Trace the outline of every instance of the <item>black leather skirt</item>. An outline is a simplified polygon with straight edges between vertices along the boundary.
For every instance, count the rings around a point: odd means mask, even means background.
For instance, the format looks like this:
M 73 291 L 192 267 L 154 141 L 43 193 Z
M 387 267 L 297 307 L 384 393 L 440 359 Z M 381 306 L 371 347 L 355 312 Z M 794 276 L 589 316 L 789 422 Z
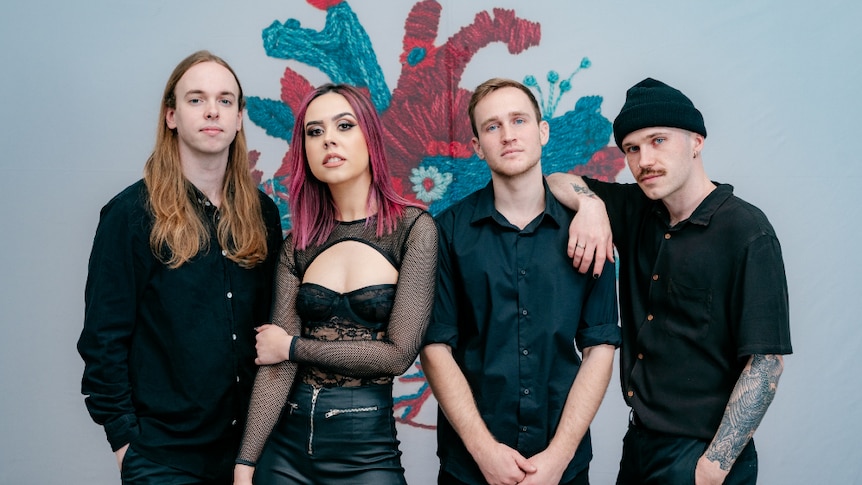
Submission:
M 357 387 L 318 388 L 297 382 L 280 419 L 267 443 L 257 464 L 254 479 L 255 485 L 314 484 L 406 484 L 403 468 L 401 464 L 393 412 L 392 385 L 381 385 Z

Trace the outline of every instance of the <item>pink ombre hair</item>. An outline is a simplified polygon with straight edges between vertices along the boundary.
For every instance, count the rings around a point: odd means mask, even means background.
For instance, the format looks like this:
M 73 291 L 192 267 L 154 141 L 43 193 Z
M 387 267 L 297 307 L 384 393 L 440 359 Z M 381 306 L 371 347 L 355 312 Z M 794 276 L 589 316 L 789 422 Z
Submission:
M 393 188 L 382 140 L 382 127 L 377 111 L 366 95 L 351 85 L 329 83 L 316 88 L 305 97 L 296 115 L 287 163 L 290 175 L 289 190 L 289 202 L 294 245 L 298 249 L 303 249 L 311 244 L 323 244 L 337 223 L 335 207 L 327 184 L 318 181 L 310 171 L 306 154 L 304 121 L 309 104 L 323 94 L 334 93 L 341 95 L 347 100 L 353 110 L 366 141 L 370 161 L 371 183 L 367 203 L 369 214 L 376 205 L 378 213 L 366 220 L 366 225 L 376 221 L 378 237 L 393 231 L 406 206 L 414 205 L 397 193 Z

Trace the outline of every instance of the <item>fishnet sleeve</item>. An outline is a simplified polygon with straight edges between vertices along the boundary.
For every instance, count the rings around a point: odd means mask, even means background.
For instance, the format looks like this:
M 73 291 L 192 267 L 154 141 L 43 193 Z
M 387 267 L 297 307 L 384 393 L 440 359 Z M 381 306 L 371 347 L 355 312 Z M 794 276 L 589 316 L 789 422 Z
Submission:
M 343 340 L 327 341 L 304 338 L 296 339 L 293 359 L 299 362 L 320 366 L 341 374 L 355 377 L 394 376 L 403 374 L 416 359 L 429 322 L 435 289 L 438 236 L 435 223 L 430 215 L 423 212 L 415 221 L 405 241 L 406 249 L 399 273 L 396 292 L 386 338 L 379 340 Z
M 265 443 L 276 423 L 285 404 L 297 373 L 297 363 L 285 361 L 278 364 L 261 366 L 258 370 L 252 392 L 248 416 L 237 462 L 251 465 L 257 461 Z M 289 234 L 284 242 L 276 271 L 272 315 L 272 323 L 284 328 L 289 335 L 299 335 L 301 331 L 301 322 L 295 311 L 296 296 L 300 283 L 296 274 L 292 238 Z

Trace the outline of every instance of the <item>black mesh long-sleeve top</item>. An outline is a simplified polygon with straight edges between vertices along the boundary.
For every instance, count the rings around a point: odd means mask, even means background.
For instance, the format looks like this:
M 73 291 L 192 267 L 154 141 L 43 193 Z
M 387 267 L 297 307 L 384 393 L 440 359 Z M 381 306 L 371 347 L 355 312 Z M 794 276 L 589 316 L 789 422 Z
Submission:
M 391 383 L 394 377 L 405 372 L 416 359 L 428 325 L 434 298 L 438 237 L 435 223 L 428 213 L 419 208 L 407 207 L 394 232 L 376 237 L 376 224 L 363 221 L 339 223 L 325 243 L 296 251 L 290 234 L 284 241 L 277 270 L 272 321 L 295 337 L 290 361 L 260 367 L 255 381 L 246 429 L 237 463 L 255 463 L 284 406 L 296 378 L 317 387 L 353 386 Z M 302 282 L 305 271 L 318 255 L 334 245 L 346 241 L 355 241 L 368 245 L 382 254 L 398 271 L 397 284 L 372 285 L 342 294 L 317 284 Z

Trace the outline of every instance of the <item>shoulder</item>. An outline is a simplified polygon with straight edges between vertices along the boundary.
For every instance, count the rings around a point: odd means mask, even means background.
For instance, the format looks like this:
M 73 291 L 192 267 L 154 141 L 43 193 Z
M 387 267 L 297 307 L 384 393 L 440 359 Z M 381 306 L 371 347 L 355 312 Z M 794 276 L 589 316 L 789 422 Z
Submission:
M 279 209 L 277 205 L 271 197 L 259 189 L 257 189 L 258 196 L 260 200 L 261 211 L 266 225 L 269 227 L 276 225 L 281 229 L 281 217 Z
M 152 254 L 149 249 L 149 237 L 153 223 L 153 219 L 148 201 L 148 191 L 143 181 L 137 181 L 116 195 L 101 208 L 93 244 L 93 252 L 108 254 L 126 250 L 130 244 L 141 249 L 142 253 Z
M 755 237 L 763 235 L 768 236 L 775 237 L 775 232 L 773 227 L 765 213 L 758 207 L 735 195 L 730 195 L 721 208 L 721 219 L 724 223 L 732 226 L 735 230 L 749 233 L 751 237 Z
M 434 239 L 436 242 L 437 234 L 437 225 L 430 213 L 419 207 L 411 206 L 406 208 L 400 223 L 405 227 L 408 238 L 413 239 L 419 238 L 422 239 Z
M 101 209 L 100 216 L 101 220 L 112 220 L 117 221 L 121 219 L 131 221 L 136 220 L 140 220 L 149 218 L 148 190 L 143 180 L 140 180 L 127 187 L 107 202 Z
M 261 190 L 262 189 L 257 188 L 256 191 L 261 202 L 261 206 L 265 209 L 273 209 L 277 210 L 277 206 L 271 197 Z
M 148 193 L 146 185 L 142 179 L 141 179 L 125 188 L 111 199 L 108 202 L 104 207 L 107 208 L 112 208 L 116 206 L 124 207 L 145 206 L 148 199 Z
M 408 226 L 421 225 L 425 226 L 429 224 L 434 224 L 432 215 L 421 207 L 413 206 L 407 206 L 405 209 L 400 223 Z
M 259 189 L 256 189 L 259 197 L 262 213 L 266 216 L 270 216 L 274 214 L 278 214 L 279 210 L 276 204 L 272 198 L 268 195 Z
M 487 187 L 478 190 L 455 202 L 438 213 L 434 218 L 440 223 L 452 222 L 461 218 L 466 217 L 471 218 L 478 205 L 483 193 L 489 189 Z

